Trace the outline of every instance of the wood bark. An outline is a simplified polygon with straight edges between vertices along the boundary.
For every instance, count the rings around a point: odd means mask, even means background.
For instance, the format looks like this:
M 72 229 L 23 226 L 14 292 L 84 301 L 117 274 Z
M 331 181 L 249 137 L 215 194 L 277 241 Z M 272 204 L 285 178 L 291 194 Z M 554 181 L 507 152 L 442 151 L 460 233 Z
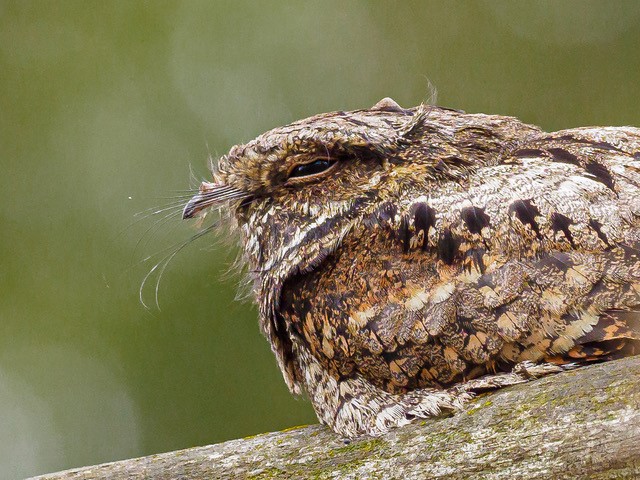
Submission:
M 81 479 L 297 479 L 363 479 L 372 478 L 389 479 L 438 478 L 457 479 L 479 478 L 488 479 L 555 479 L 584 478 L 597 479 L 640 478 L 640 356 L 574 370 L 480 396 L 469 403 L 465 410 L 452 416 L 418 421 L 380 438 L 367 438 L 347 443 L 323 426 L 306 426 L 218 444 L 76 469 L 35 477 L 40 480 Z

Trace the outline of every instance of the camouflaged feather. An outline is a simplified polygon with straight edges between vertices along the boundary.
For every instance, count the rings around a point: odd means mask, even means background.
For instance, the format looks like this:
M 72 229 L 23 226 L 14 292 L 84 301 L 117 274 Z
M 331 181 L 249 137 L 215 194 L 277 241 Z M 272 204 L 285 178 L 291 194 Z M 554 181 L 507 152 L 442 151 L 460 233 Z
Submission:
M 245 145 L 234 146 L 220 161 L 210 189 L 233 189 L 244 199 L 230 205 L 242 234 L 242 244 L 260 311 L 260 326 L 269 340 L 290 390 L 308 394 L 320 419 L 345 436 L 382 434 L 390 428 L 447 408 L 458 408 L 475 388 L 498 386 L 525 380 L 520 365 L 536 365 L 545 372 L 568 365 L 637 353 L 640 336 L 640 130 L 630 127 L 580 128 L 549 133 L 510 117 L 466 113 L 432 106 L 403 109 L 387 98 L 369 110 L 322 114 L 267 132 Z M 307 179 L 291 177 L 294 168 L 318 158 L 330 159 L 332 167 Z

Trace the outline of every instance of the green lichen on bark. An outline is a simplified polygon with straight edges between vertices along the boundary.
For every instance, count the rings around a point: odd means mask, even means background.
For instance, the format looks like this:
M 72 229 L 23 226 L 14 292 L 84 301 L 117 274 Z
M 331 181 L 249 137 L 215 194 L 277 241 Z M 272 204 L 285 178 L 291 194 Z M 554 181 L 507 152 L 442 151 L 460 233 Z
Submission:
M 382 438 L 366 438 L 346 444 L 343 440 L 321 425 L 300 427 L 214 445 L 53 474 L 40 479 L 125 479 L 222 478 L 278 479 L 443 478 L 452 479 L 479 478 L 494 479 L 531 478 L 593 478 L 598 479 L 639 478 L 640 472 L 640 356 L 575 370 L 484 395 L 470 402 L 465 411 L 452 416 L 419 421 L 394 431 Z

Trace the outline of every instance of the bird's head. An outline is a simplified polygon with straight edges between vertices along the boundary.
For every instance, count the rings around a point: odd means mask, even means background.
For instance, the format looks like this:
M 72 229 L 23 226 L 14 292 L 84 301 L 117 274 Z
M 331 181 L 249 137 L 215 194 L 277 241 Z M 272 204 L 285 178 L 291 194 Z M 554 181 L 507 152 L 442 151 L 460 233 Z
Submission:
M 463 184 L 470 171 L 495 160 L 522 124 L 507 117 L 468 115 L 458 111 L 423 105 L 405 110 L 389 98 L 380 101 L 370 109 L 322 114 L 266 132 L 247 144 L 234 146 L 218 163 L 211 182 L 203 182 L 199 192 L 188 202 L 183 211 L 184 219 L 197 216 L 211 208 L 217 208 L 227 212 L 240 232 L 243 252 L 260 309 L 262 329 L 270 340 L 291 390 L 297 391 L 295 376 L 287 359 L 286 335 L 282 334 L 277 312 L 283 285 L 291 277 L 320 268 L 326 258 L 337 250 L 346 239 L 366 241 L 367 229 L 382 226 L 391 232 L 401 231 L 405 241 L 417 232 L 410 232 L 405 219 L 413 215 L 417 199 L 427 200 L 430 195 L 451 184 Z
M 247 144 L 234 146 L 218 163 L 211 182 L 203 182 L 199 191 L 184 208 L 183 218 L 195 217 L 210 207 L 228 208 L 241 232 L 244 255 L 254 276 L 257 295 L 279 287 L 288 276 L 314 268 L 336 248 L 353 227 L 383 209 L 389 217 L 399 216 L 406 195 L 424 189 L 428 183 L 444 178 L 454 179 L 462 176 L 470 166 L 451 139 L 460 131 L 455 125 L 459 112 L 424 105 L 410 109 L 403 109 L 391 99 L 383 99 L 370 109 L 347 112 L 336 112 L 319 115 L 268 131 Z

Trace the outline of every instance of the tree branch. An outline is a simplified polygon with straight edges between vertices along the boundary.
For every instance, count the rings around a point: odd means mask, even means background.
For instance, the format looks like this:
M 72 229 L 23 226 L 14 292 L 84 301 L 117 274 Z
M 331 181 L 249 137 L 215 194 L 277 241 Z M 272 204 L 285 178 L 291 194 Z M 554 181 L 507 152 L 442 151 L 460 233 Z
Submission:
M 640 474 L 640 356 L 578 369 L 484 395 L 470 402 L 466 410 L 451 417 L 416 421 L 381 438 L 360 440 L 347 444 L 323 426 L 307 426 L 218 444 L 44 475 L 36 479 L 152 479 L 321 478 L 445 478 L 449 479 L 580 478 L 603 479 L 616 478 L 638 478 Z

